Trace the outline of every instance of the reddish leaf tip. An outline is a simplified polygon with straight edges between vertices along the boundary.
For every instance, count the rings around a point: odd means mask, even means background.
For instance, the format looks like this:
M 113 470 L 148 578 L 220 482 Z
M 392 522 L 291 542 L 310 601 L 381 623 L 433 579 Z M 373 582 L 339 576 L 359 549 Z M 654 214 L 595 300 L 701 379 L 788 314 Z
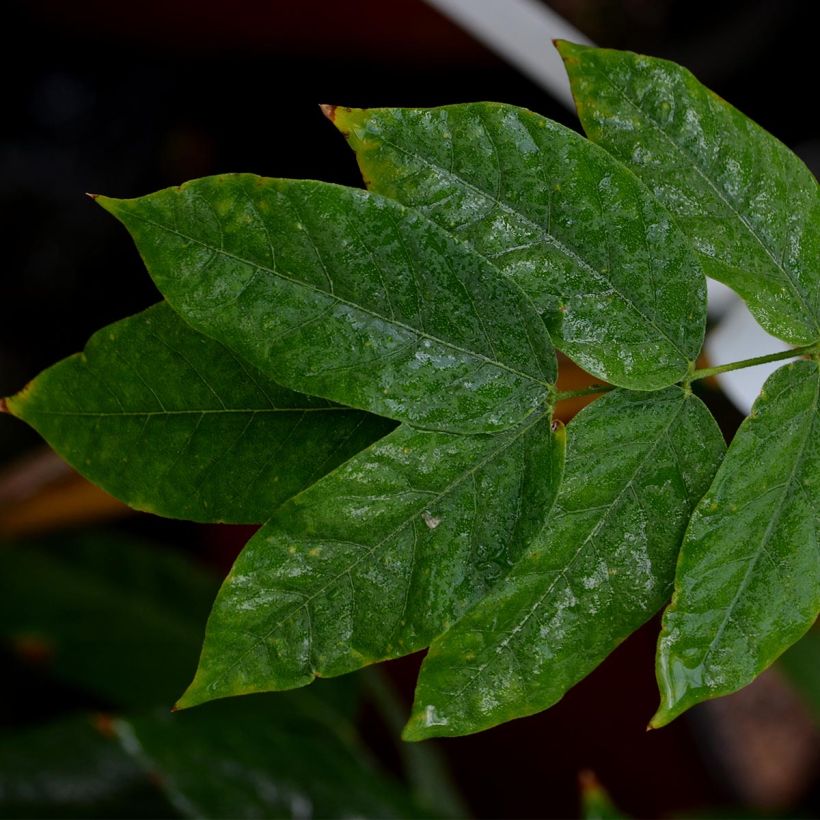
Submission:
M 94 193 L 86 192 L 86 196 L 93 200 L 95 200 L 98 198 L 99 194 Z
M 320 104 L 320 108 L 322 112 L 330 121 L 335 123 L 336 113 L 338 106 L 334 105 L 324 104 Z
M 11 412 L 6 398 L 0 398 L 0 413 L 10 414 Z

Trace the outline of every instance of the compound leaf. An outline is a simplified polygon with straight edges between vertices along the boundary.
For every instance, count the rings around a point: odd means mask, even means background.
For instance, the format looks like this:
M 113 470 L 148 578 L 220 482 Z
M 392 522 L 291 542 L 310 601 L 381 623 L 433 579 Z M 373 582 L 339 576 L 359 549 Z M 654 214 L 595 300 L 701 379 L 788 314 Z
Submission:
M 671 212 L 699 252 L 705 272 L 733 288 L 745 300 L 761 325 L 772 334 L 796 345 L 820 339 L 820 190 L 814 177 L 800 159 L 774 137 L 698 82 L 688 70 L 672 62 L 627 52 L 558 43 L 568 71 L 580 118 L 588 136 L 632 168 Z
M 403 735 L 410 740 L 471 733 L 550 707 L 661 607 L 671 590 L 679 545 L 691 512 L 712 478 L 724 450 L 722 435 L 701 400 L 676 387 L 652 394 L 614 391 L 583 410 L 568 426 L 567 462 L 563 482 L 546 525 L 506 577 L 448 631 L 433 641 L 421 670 L 412 715 Z
M 416 429 L 403 425 L 282 506 L 246 546 L 221 589 L 210 618 L 197 676 L 178 705 L 185 707 L 224 696 L 303 686 L 317 676 L 337 676 L 372 662 L 410 653 L 426 646 L 504 575 L 521 553 L 528 539 L 539 529 L 555 495 L 563 464 L 563 427 L 551 435 L 548 413 L 541 411 L 516 429 L 501 434 L 468 436 Z
M 83 351 L 47 369 L 7 404 L 9 411 L 34 427 L 62 457 L 89 479 L 134 508 L 166 516 L 206 522 L 257 523 L 265 521 L 275 507 L 393 428 L 393 422 L 285 389 L 221 345 L 187 326 L 165 302 L 98 331 Z
M 665 613 L 657 658 L 657 671 L 662 701 L 652 725 L 661 727 L 698 702 L 737 690 L 751 681 L 809 629 L 820 611 L 820 552 L 816 535 L 820 518 L 820 367 L 816 362 L 800 361 L 779 369 L 767 381 L 748 418 L 742 423 L 712 484 L 696 508 L 683 542 L 672 603 Z
M 284 386 L 425 427 L 483 433 L 513 427 L 542 403 L 556 375 L 555 355 L 545 329 L 524 294 L 471 249 L 457 242 L 424 217 L 396 203 L 359 190 L 318 182 L 266 179 L 250 175 L 228 175 L 201 179 L 134 200 L 97 199 L 130 230 L 159 289 L 189 324 L 222 343 Z
M 705 321 L 705 280 L 696 258 L 681 231 L 638 179 L 610 155 L 573 131 L 522 108 L 494 103 L 478 103 L 430 109 L 368 109 L 326 108 L 329 115 L 353 147 L 368 186 L 427 215 L 458 240 L 467 243 L 494 267 L 511 278 L 529 295 L 546 322 L 556 346 L 588 371 L 614 384 L 635 389 L 659 389 L 680 379 L 701 348 Z

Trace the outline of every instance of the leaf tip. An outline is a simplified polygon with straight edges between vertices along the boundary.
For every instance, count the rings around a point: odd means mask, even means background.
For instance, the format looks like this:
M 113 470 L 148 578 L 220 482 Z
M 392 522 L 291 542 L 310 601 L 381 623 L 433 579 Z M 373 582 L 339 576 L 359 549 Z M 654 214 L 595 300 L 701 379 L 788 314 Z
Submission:
M 406 742 L 418 742 L 427 738 L 427 736 L 424 732 L 422 727 L 420 727 L 415 719 L 411 717 L 411 718 L 405 726 L 401 734 L 401 739 Z
M 581 44 L 562 39 L 554 39 L 553 44 L 559 54 L 567 69 L 571 66 L 577 65 L 581 61 L 582 52 L 589 50 L 591 46 Z
M 324 115 L 326 117 L 335 124 L 336 117 L 336 113 L 338 106 L 334 105 L 326 104 L 320 104 L 320 109 Z
M 8 403 L 8 399 L 0 397 L 0 413 L 5 414 L 11 414 L 11 410 Z
M 86 194 L 90 198 L 105 210 L 114 215 L 116 215 L 116 206 L 120 201 L 120 200 L 99 194 Z
M 92 200 L 96 200 L 99 196 L 99 194 L 89 192 L 85 192 L 85 195 Z
M 652 717 L 646 727 L 647 732 L 653 731 L 664 727 L 677 717 L 678 713 L 661 706 Z

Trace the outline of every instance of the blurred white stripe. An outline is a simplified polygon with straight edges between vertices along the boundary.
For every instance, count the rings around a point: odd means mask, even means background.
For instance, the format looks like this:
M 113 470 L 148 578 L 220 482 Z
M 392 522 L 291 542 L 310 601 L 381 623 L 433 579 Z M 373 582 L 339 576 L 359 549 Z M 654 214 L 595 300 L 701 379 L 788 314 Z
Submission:
M 744 303 L 736 296 L 736 302 L 726 314 L 715 329 L 708 334 L 705 345 L 708 362 L 711 366 L 787 350 L 791 346 L 768 334 L 756 321 Z M 738 408 L 745 413 L 749 413 L 753 403 L 768 376 L 780 367 L 784 366 L 785 362 L 779 361 L 721 374 L 717 376 L 721 388 Z
M 590 40 L 562 17 L 537 0 L 426 0 L 429 4 L 461 26 L 478 40 L 547 90 L 567 107 L 575 110 L 566 73 L 561 58 L 550 42 L 554 39 L 566 39 L 576 43 L 591 44 Z

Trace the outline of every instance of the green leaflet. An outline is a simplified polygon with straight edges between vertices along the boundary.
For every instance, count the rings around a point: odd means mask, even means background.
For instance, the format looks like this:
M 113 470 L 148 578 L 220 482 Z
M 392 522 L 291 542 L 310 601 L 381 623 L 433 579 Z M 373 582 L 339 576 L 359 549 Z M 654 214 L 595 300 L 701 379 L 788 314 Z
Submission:
M 427 109 L 326 109 L 354 149 L 368 186 L 425 214 L 521 286 L 544 317 L 556 346 L 588 371 L 612 383 L 636 389 L 658 389 L 680 380 L 699 353 L 704 334 L 706 303 L 704 276 L 683 234 L 638 179 L 602 149 L 567 128 L 521 108 L 492 102 Z
M 8 403 L 8 410 L 34 427 L 62 457 L 86 477 L 132 507 L 161 515 L 205 522 L 261 523 L 284 501 L 393 428 L 392 422 L 284 389 L 218 343 L 189 328 L 164 302 L 95 333 L 82 353 L 72 356 L 46 370 Z
M 170 702 L 189 677 L 191 668 L 195 662 L 203 623 L 216 586 L 216 581 L 175 553 L 131 539 L 102 534 L 77 536 L 62 535 L 50 545 L 17 544 L 0 546 L 0 637 L 22 648 L 35 648 L 54 676 L 98 695 L 117 707 L 140 708 Z
M 820 364 L 801 360 L 776 371 L 766 383 L 749 416 L 741 425 L 713 482 L 692 516 L 681 551 L 672 603 L 665 613 L 658 651 L 657 671 L 662 701 L 651 725 L 661 727 L 698 702 L 735 691 L 750 682 L 813 625 L 820 609 L 820 552 L 817 540 L 820 505 Z
M 303 686 L 317 676 L 336 676 L 373 662 L 410 653 L 426 646 L 508 571 L 531 536 L 540 528 L 556 492 L 563 465 L 563 427 L 551 436 L 548 414 L 536 414 L 517 429 L 500 434 L 468 436 L 418 430 L 403 425 L 282 506 L 243 550 L 222 588 L 213 609 L 196 678 L 179 703 L 182 708 L 225 696 Z
M 583 410 L 568 427 L 567 460 L 563 482 L 548 521 L 506 578 L 445 634 L 433 641 L 421 670 L 412 715 L 403 735 L 408 740 L 472 733 L 550 707 L 663 605 L 671 589 L 677 552 L 691 511 L 711 481 L 724 450 L 723 439 L 711 415 L 699 399 L 675 387 L 653 394 L 613 391 Z
M 772 334 L 794 344 L 810 343 L 820 338 L 820 195 L 816 181 L 799 158 L 768 133 L 698 82 L 690 72 L 675 63 L 626 52 L 592 48 L 561 42 L 557 45 L 566 63 L 581 121 L 587 134 L 634 170 L 673 214 L 698 251 L 706 273 L 732 287 L 742 296 L 761 325 Z
M 260 817 L 351 817 L 398 818 L 427 816 L 396 781 L 371 767 L 355 736 L 332 732 L 324 722 L 317 720 L 308 702 L 303 703 L 302 692 L 244 701 L 238 700 L 210 705 L 191 714 L 161 715 L 118 720 L 115 728 L 124 746 L 155 776 L 172 805 L 185 818 Z
M 357 190 L 318 182 L 266 179 L 250 175 L 227 175 L 198 180 L 134 200 L 97 199 L 126 225 L 137 243 L 151 275 L 172 306 L 196 329 L 219 341 L 284 386 L 421 426 L 467 432 L 487 432 L 511 428 L 544 402 L 557 371 L 550 338 L 524 294 L 473 251 L 449 237 L 426 218 L 394 202 Z

